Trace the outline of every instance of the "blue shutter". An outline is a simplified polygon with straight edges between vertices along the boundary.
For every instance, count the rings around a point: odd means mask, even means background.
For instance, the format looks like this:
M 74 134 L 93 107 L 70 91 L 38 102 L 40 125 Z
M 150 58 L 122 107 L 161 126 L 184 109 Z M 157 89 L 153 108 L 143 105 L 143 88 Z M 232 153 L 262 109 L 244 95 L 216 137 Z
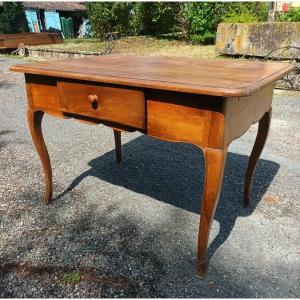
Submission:
M 59 30 L 61 30 L 61 26 L 59 17 L 59 13 L 50 11 L 44 11 L 45 19 L 46 30 L 49 30 L 51 28 Z
M 35 32 L 34 27 L 35 25 L 36 27 L 38 32 L 40 32 L 40 29 L 38 21 L 37 14 L 35 10 L 25 10 L 25 13 L 29 28 L 30 32 Z

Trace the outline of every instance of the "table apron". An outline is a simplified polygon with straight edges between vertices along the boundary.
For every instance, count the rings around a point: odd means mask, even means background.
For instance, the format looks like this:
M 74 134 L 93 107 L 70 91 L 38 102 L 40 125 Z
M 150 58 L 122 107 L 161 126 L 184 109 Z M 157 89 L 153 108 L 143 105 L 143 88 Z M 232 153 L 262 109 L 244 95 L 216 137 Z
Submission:
M 202 148 L 224 149 L 235 139 L 245 133 L 252 124 L 259 121 L 265 113 L 270 109 L 272 100 L 274 84 L 269 85 L 247 97 L 223 97 L 155 90 L 140 89 L 99 84 L 88 82 L 72 80 L 62 80 L 58 78 L 25 74 L 29 108 L 36 111 L 40 110 L 51 115 L 61 117 L 73 117 L 89 123 L 104 123 L 115 128 L 131 131 L 135 129 L 150 136 L 169 141 L 192 143 Z M 88 99 L 88 95 L 97 95 L 100 108 L 93 109 Z
M 220 97 L 161 91 L 151 91 L 146 93 L 147 103 L 147 134 L 154 137 L 170 141 L 188 142 L 203 148 L 225 149 L 234 140 L 246 132 L 252 124 L 258 122 L 262 117 L 271 107 L 274 84 L 270 84 L 262 89 L 247 97 Z

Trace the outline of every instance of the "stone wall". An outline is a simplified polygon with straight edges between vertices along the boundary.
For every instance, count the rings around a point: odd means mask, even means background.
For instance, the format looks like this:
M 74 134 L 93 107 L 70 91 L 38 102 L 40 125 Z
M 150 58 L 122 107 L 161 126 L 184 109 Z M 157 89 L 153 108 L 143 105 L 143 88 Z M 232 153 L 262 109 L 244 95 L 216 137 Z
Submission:
M 219 24 L 217 31 L 216 49 L 220 54 L 237 55 L 242 55 L 263 57 L 276 48 L 286 46 L 295 46 L 300 47 L 300 22 L 271 22 L 267 23 L 242 23 L 230 24 L 223 23 Z
M 28 50 L 28 56 L 33 57 L 41 57 L 47 60 L 57 60 L 72 59 L 91 56 L 98 56 L 103 54 L 98 52 L 78 51 L 69 51 L 57 50 L 40 48 L 29 47 Z

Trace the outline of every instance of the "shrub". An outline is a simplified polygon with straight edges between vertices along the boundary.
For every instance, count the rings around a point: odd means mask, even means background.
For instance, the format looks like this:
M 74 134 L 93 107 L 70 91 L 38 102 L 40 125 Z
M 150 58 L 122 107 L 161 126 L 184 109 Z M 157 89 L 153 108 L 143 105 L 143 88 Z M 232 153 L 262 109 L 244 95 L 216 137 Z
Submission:
M 215 40 L 216 35 L 215 33 L 207 32 L 203 33 L 205 34 L 199 35 L 192 35 L 190 38 L 193 44 L 205 44 L 203 45 L 209 44 L 213 44 Z
M 230 14 L 229 12 L 226 16 L 222 18 L 222 22 L 227 23 L 254 23 L 258 22 L 258 21 L 257 17 L 253 15 L 248 12 L 243 12 L 245 13 L 238 14 L 235 12 L 231 12 Z
M 157 35 L 162 34 L 169 33 L 173 32 L 176 24 L 176 17 L 178 13 L 179 7 L 179 3 L 173 2 L 135 2 L 133 10 L 133 20 L 132 25 L 136 34 L 149 35 Z
M 267 21 L 268 15 L 268 8 L 267 3 L 259 2 L 248 2 L 243 3 L 239 2 L 228 3 L 228 5 L 225 9 L 225 12 L 222 18 L 222 22 L 229 23 L 252 23 L 264 21 Z
M 3 2 L 3 11 L 0 15 L 0 33 L 8 34 L 11 33 L 28 32 L 29 30 L 27 20 L 24 12 L 24 8 L 21 2 Z
M 216 30 L 218 24 L 221 18 L 222 10 L 222 4 L 215 2 L 190 2 L 185 4 L 184 11 L 184 15 L 186 19 L 188 24 L 187 35 L 194 43 L 204 43 L 204 44 L 213 42 L 215 38 Z
M 266 3 L 256 2 L 194 2 L 181 4 L 185 6 L 180 11 L 184 17 L 179 18 L 179 23 L 181 23 L 182 31 L 194 43 L 198 43 L 205 44 L 214 42 L 216 33 L 217 25 L 221 22 L 229 22 L 233 23 L 242 22 L 255 22 L 266 21 L 268 16 L 268 8 Z
M 106 33 L 112 31 L 117 31 L 122 35 L 136 34 L 137 35 L 150 35 L 154 36 L 169 33 L 177 34 L 179 31 L 185 39 L 190 40 L 194 43 L 198 43 L 205 44 L 214 42 L 217 26 L 221 22 L 257 22 L 267 20 L 268 12 L 266 3 L 256 2 L 154 2 L 136 2 L 132 3 L 116 2 L 92 2 L 86 4 L 88 14 L 92 28 L 96 36 L 101 37 Z
M 118 35 L 122 36 L 132 34 L 132 29 L 130 25 L 130 19 L 132 7 L 132 4 L 128 2 L 86 2 L 87 13 L 92 29 L 95 36 L 100 38 L 104 38 L 106 33 L 111 32 L 118 32 Z
M 300 7 L 294 7 L 287 10 L 289 11 L 285 13 L 280 15 L 279 17 L 279 21 L 284 22 L 300 22 Z

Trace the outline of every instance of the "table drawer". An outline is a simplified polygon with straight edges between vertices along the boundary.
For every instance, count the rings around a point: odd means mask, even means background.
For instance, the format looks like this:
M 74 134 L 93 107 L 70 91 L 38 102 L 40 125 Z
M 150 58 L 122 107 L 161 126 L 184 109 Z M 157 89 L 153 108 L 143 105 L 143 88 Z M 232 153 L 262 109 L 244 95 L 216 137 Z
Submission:
M 57 83 L 60 105 L 62 111 L 78 115 L 86 116 L 116 123 L 141 129 L 145 129 L 145 105 L 144 92 L 132 89 L 126 89 L 87 83 L 66 82 L 61 81 Z
M 170 141 L 186 142 L 194 144 L 201 147 L 213 147 L 217 148 L 223 146 L 224 116 L 222 112 L 223 102 L 222 98 L 214 97 L 208 97 L 204 95 L 186 94 L 176 93 L 164 91 L 150 91 L 147 96 L 147 134 L 151 136 Z

